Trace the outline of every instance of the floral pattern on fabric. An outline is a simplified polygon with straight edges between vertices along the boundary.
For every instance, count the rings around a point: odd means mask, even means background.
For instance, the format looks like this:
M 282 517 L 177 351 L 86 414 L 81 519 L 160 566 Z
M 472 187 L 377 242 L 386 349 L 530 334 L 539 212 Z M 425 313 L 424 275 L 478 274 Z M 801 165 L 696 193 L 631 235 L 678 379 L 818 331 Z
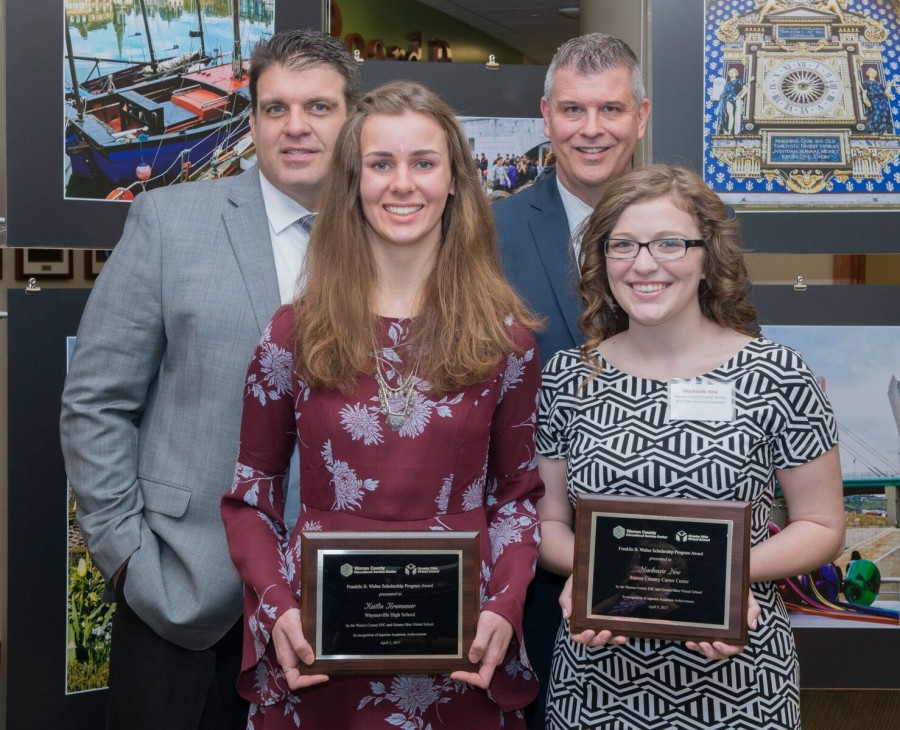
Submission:
M 290 390 L 293 365 L 293 359 L 290 351 L 277 346 L 271 342 L 271 326 L 264 334 L 259 354 L 259 373 L 254 373 L 248 376 L 247 383 L 248 392 L 258 399 L 261 405 L 265 405 L 268 399 L 277 400 Z
M 377 480 L 369 479 L 359 479 L 354 471 L 346 462 L 334 459 L 332 455 L 331 441 L 327 441 L 323 448 L 322 455 L 325 461 L 326 467 L 332 475 L 331 482 L 335 491 L 334 509 L 358 509 L 362 506 L 361 501 L 366 491 L 374 491 L 378 486 Z
M 533 336 L 522 328 L 511 326 L 519 350 L 503 358 L 488 381 L 436 397 L 427 382 L 413 375 L 415 392 L 408 416 L 399 431 L 387 427 L 374 377 L 361 377 L 352 395 L 310 389 L 293 372 L 290 337 L 293 326 L 293 310 L 283 307 L 263 336 L 248 369 L 239 455 L 232 487 L 222 500 L 222 511 L 232 557 L 245 584 L 245 651 L 238 691 L 254 704 L 247 726 L 254 729 L 314 726 L 326 720 L 333 727 L 398 727 L 419 730 L 449 726 L 502 727 L 522 721 L 518 710 L 532 699 L 538 688 L 522 644 L 522 614 L 525 592 L 533 576 L 540 534 L 535 502 L 543 492 L 535 465 L 534 442 L 540 368 Z M 515 631 L 506 658 L 496 670 L 489 693 L 454 681 L 447 676 L 333 677 L 328 683 L 290 693 L 271 644 L 271 630 L 282 612 L 300 606 L 300 531 L 391 531 L 428 530 L 477 531 L 480 536 L 480 595 L 483 606 L 509 620 Z M 385 320 L 381 352 L 383 375 L 390 386 L 396 388 L 417 364 L 408 362 L 409 320 Z M 301 450 L 301 510 L 295 531 L 289 536 L 284 523 L 284 476 L 295 442 Z M 353 713 L 344 723 L 338 713 Z

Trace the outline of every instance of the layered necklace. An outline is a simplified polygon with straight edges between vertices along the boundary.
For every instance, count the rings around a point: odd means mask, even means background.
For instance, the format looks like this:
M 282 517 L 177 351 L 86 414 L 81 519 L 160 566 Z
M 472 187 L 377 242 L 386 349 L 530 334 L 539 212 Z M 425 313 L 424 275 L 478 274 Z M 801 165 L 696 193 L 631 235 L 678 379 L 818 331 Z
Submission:
M 395 389 L 389 386 L 382 367 L 383 361 L 380 349 L 376 347 L 375 352 L 376 368 L 374 377 L 377 385 L 381 411 L 384 415 L 388 426 L 395 431 L 399 431 L 405 423 L 409 415 L 416 394 L 415 383 L 419 360 L 404 379 L 396 369 L 398 385 Z

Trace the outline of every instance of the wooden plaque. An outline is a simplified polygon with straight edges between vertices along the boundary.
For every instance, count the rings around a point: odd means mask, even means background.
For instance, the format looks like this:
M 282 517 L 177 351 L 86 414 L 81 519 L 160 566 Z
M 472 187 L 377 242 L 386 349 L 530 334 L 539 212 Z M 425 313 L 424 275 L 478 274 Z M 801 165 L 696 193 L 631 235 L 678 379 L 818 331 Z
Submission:
M 478 671 L 468 658 L 480 609 L 479 588 L 479 534 L 475 532 L 308 532 L 301 533 L 302 567 L 302 618 L 304 634 L 315 650 L 314 664 L 300 666 L 303 673 L 346 674 L 381 674 L 404 673 L 440 674 L 458 670 Z
M 604 496 L 578 496 L 576 514 L 572 632 L 609 629 L 615 635 L 636 636 L 684 641 L 721 641 L 737 645 L 746 645 L 750 538 L 750 506 L 749 502 Z

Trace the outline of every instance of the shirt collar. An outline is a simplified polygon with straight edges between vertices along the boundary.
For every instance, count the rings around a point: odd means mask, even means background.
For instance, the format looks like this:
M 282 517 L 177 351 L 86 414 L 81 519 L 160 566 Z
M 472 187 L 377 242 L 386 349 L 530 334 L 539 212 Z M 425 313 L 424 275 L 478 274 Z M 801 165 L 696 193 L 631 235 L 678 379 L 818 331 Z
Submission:
M 566 214 L 569 226 L 570 235 L 573 235 L 593 210 L 593 207 L 583 201 L 565 187 L 557 173 L 556 180 L 558 189 Z
M 310 212 L 297 202 L 273 186 L 260 171 L 259 175 L 262 193 L 267 216 L 270 224 L 276 234 L 280 234 L 298 220 Z

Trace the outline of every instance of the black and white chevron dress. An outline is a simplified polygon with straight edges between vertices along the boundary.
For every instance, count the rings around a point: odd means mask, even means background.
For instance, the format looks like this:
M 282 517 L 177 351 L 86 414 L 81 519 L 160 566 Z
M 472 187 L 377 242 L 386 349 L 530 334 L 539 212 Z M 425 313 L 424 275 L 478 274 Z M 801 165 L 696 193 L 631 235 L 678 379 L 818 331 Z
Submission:
M 667 383 L 627 375 L 604 363 L 602 374 L 584 385 L 590 373 L 575 349 L 558 353 L 544 368 L 537 450 L 545 456 L 567 460 L 568 497 L 573 504 L 578 493 L 741 500 L 752 503 L 752 544 L 765 540 L 774 491 L 773 470 L 798 466 L 826 452 L 838 441 L 832 410 L 810 370 L 793 350 L 761 338 L 754 340 L 706 377 L 735 382 L 736 418 L 731 422 L 667 421 Z M 571 730 L 647 730 L 800 728 L 797 656 L 786 610 L 773 584 L 759 583 L 751 585 L 763 613 L 743 653 L 725 661 L 709 661 L 677 642 L 633 638 L 623 646 L 592 649 L 571 641 L 564 621 L 557 635 L 548 697 L 547 728 Z

